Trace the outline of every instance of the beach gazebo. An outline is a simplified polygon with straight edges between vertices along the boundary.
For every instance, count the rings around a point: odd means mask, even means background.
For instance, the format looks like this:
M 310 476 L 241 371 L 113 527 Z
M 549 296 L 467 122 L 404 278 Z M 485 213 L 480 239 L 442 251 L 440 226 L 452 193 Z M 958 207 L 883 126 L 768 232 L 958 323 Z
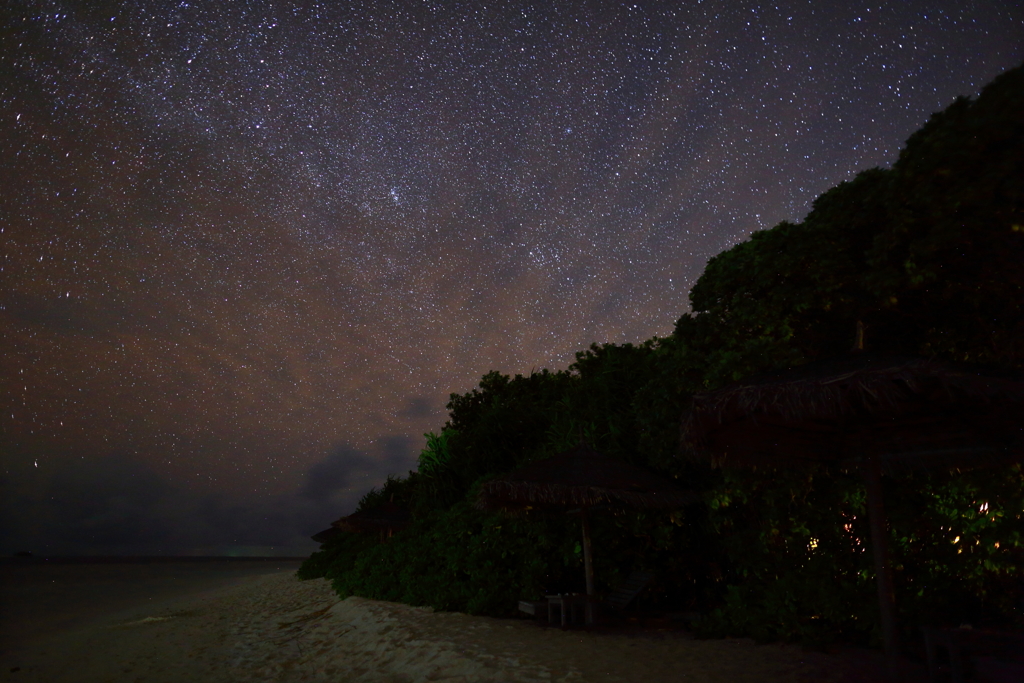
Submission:
M 341 518 L 332 523 L 332 527 L 343 532 L 379 532 L 382 541 L 386 538 L 390 538 L 394 532 L 400 531 L 408 527 L 411 522 L 410 512 L 391 501 L 379 505 Z
M 691 409 L 684 415 L 681 432 L 683 448 L 692 458 L 709 460 L 716 466 L 750 467 L 797 466 L 806 463 L 825 463 L 862 472 L 866 486 L 872 550 L 876 572 L 884 648 L 891 673 L 895 664 L 897 648 L 896 614 L 880 475 L 923 469 L 966 469 L 1024 460 L 1024 383 L 1016 376 L 915 358 L 873 355 L 861 352 L 746 379 L 713 392 L 694 396 Z
M 589 515 L 592 508 L 605 505 L 622 505 L 639 509 L 672 509 L 700 501 L 697 495 L 679 488 L 669 480 L 643 469 L 601 454 L 584 441 L 577 446 L 549 458 L 531 463 L 508 474 L 483 483 L 477 505 L 481 510 L 519 512 L 535 508 L 578 511 L 581 517 L 582 537 L 587 596 L 586 621 L 588 625 L 594 624 L 593 605 L 595 592 Z

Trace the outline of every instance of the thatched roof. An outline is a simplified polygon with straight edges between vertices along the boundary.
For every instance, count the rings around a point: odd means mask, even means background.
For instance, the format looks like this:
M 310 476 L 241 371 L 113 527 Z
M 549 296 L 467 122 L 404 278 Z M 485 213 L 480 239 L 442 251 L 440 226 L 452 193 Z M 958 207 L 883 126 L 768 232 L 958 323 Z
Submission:
M 846 463 L 863 454 L 867 446 L 882 456 L 883 466 L 890 472 L 921 467 L 969 467 L 1020 459 L 1024 451 L 1024 382 L 1014 375 L 920 359 L 859 353 L 754 377 L 693 398 L 692 408 L 684 415 L 681 433 L 684 451 L 694 458 L 741 466 L 774 465 L 805 461 Z
M 409 512 L 405 509 L 392 502 L 385 502 L 380 505 L 370 509 L 357 512 L 342 518 L 332 523 L 332 527 L 345 531 L 356 532 L 393 531 L 399 531 L 407 527 L 411 521 Z
M 487 510 L 520 510 L 530 507 L 582 507 L 607 503 L 622 504 L 642 509 L 671 509 L 698 501 L 696 494 L 680 489 L 669 480 L 643 469 L 603 455 L 585 443 L 552 457 L 532 463 L 510 473 L 484 483 L 477 504 L 479 508 Z
M 313 541 L 323 544 L 328 542 L 343 531 L 333 526 L 319 532 L 311 537 Z

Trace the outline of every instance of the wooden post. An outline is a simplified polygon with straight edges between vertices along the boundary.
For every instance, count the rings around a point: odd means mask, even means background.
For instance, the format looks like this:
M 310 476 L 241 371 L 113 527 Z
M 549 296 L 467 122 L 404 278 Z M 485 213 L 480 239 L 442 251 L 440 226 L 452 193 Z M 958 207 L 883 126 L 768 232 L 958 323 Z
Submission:
M 898 652 L 898 637 L 896 625 L 896 609 L 888 540 L 881 483 L 880 459 L 877 454 L 871 453 L 865 457 L 864 473 L 867 492 L 868 513 L 881 619 L 882 638 L 888 676 L 890 680 L 895 680 Z
M 583 537 L 583 549 L 586 583 L 587 598 L 585 608 L 585 621 L 586 625 L 590 626 L 594 624 L 594 600 L 595 593 L 593 565 L 592 561 L 590 524 L 587 507 L 585 505 L 581 510 Z

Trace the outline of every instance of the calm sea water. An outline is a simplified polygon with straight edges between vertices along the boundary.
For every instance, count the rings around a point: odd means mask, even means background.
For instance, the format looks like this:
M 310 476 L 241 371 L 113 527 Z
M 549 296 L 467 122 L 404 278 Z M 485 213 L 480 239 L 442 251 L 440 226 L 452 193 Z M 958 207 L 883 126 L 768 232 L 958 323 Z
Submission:
M 66 558 L 62 559 L 0 559 L 0 650 L 7 650 L 23 642 L 58 631 L 80 626 L 98 618 L 149 603 L 157 603 L 230 585 L 246 577 L 262 574 L 296 570 L 302 559 L 280 558 L 255 559 L 247 558 Z

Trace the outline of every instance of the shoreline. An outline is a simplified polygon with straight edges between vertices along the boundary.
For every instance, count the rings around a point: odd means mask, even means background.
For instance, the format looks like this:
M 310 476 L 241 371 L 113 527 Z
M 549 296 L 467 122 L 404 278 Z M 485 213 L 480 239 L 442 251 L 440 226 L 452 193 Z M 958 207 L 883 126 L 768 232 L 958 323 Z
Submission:
M 439 681 L 466 683 L 473 681 L 567 683 L 598 681 L 658 683 L 783 683 L 859 683 L 873 680 L 881 658 L 870 652 L 835 655 L 803 651 L 797 646 L 781 644 L 758 645 L 747 639 L 697 640 L 677 629 L 559 629 L 528 620 L 470 616 L 354 597 L 340 601 L 324 579 L 299 582 L 292 571 L 243 577 L 233 584 L 111 613 L 87 625 L 30 641 L 18 650 L 4 653 L 2 673 L 4 681 L 126 681 L 150 683 L 181 681 L 332 681 L 357 683 Z M 916 681 L 921 671 L 908 670 L 904 682 Z
M 87 626 L 123 611 L 194 597 L 213 590 L 234 585 L 244 578 L 297 569 L 299 561 L 280 561 L 223 562 L 177 561 L 100 563 L 84 561 L 64 562 L 35 561 L 0 564 L 0 655 L 37 638 Z
M 129 555 L 91 556 L 72 555 L 70 556 L 36 556 L 26 557 L 10 556 L 0 557 L 0 568 L 9 567 L 58 565 L 123 564 L 165 564 L 188 563 L 215 563 L 219 562 L 232 563 L 261 562 L 268 563 L 279 562 L 300 563 L 309 557 L 271 556 L 207 556 L 145 555 L 133 556 Z

